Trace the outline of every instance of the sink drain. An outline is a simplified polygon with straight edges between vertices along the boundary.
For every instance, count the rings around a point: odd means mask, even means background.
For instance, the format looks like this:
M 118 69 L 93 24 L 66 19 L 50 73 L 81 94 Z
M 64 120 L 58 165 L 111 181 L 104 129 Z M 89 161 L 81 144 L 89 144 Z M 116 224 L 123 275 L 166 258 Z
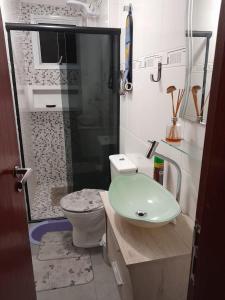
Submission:
M 148 213 L 141 210 L 138 210 L 136 213 L 137 216 L 142 217 L 146 216 L 147 214 Z

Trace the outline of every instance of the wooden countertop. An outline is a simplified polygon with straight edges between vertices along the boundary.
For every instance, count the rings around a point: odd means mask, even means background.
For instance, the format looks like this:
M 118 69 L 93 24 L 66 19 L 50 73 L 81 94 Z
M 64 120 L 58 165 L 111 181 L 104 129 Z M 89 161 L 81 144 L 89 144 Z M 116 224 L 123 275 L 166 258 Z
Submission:
M 176 220 L 176 224 L 171 223 L 163 227 L 159 228 L 148 229 L 135 226 L 117 215 L 111 206 L 109 201 L 107 192 L 100 192 L 101 196 L 106 212 L 108 219 L 110 223 L 124 259 L 127 266 L 134 264 L 159 260 L 190 254 L 192 247 L 193 221 L 188 216 L 180 215 Z

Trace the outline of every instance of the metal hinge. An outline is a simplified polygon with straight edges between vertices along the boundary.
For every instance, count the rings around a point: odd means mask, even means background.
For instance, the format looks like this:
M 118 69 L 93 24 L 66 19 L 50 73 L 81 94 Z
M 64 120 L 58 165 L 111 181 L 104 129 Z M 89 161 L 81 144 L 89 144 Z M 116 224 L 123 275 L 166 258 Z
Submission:
M 197 222 L 194 228 L 193 244 L 192 255 L 190 279 L 191 280 L 193 285 L 195 284 L 195 278 L 196 264 L 198 256 L 198 250 L 199 238 L 201 231 L 201 227 Z

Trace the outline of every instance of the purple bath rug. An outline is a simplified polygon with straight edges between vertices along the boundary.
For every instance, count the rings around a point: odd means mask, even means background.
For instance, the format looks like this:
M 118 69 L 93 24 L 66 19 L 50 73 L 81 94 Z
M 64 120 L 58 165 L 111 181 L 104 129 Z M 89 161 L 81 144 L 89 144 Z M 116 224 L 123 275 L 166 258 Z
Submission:
M 40 244 L 41 239 L 44 234 L 48 232 L 65 231 L 72 231 L 72 227 L 71 223 L 67 220 L 66 219 L 64 220 L 54 220 L 44 221 L 36 224 L 32 226 L 31 227 L 29 230 L 29 238 L 31 243 L 36 244 Z

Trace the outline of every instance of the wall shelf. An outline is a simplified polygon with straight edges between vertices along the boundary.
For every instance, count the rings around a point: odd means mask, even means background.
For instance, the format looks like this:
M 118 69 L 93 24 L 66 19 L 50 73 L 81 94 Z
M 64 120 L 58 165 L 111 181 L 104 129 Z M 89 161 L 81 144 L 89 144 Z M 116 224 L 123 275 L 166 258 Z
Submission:
M 27 88 L 27 95 L 28 95 L 30 111 L 32 112 L 49 111 L 63 111 L 71 109 L 77 110 L 80 109 L 80 102 L 79 87 L 76 85 L 66 86 L 68 85 L 53 85 L 49 86 L 45 85 L 29 85 Z M 73 103 L 69 103 L 69 99 L 70 95 L 73 95 Z M 49 105 L 53 105 L 56 107 L 46 107 Z
M 202 156 L 203 150 L 195 145 L 185 140 L 182 140 L 182 142 L 178 144 L 172 144 L 167 142 L 166 140 L 162 139 L 162 143 L 163 142 L 173 148 L 183 153 L 184 154 L 188 155 L 190 157 L 195 160 L 201 161 L 202 160 Z

